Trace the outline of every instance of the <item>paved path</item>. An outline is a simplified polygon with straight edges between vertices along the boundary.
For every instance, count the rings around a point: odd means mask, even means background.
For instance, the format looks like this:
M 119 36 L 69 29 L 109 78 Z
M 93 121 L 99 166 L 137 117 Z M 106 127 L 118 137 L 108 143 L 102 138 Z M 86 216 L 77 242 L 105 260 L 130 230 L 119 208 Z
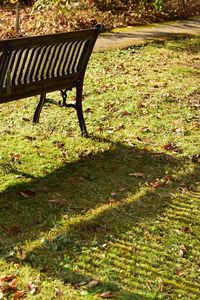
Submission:
M 120 28 L 114 30 L 108 33 L 101 34 L 96 43 L 94 51 L 104 51 L 116 49 L 125 48 L 131 46 L 144 44 L 150 41 L 155 40 L 164 40 L 177 35 L 187 35 L 200 34 L 200 16 L 198 17 L 194 17 L 188 20 L 177 21 L 173 22 L 169 22 L 154 24 L 146 26 L 138 26 L 128 27 L 124 29 Z

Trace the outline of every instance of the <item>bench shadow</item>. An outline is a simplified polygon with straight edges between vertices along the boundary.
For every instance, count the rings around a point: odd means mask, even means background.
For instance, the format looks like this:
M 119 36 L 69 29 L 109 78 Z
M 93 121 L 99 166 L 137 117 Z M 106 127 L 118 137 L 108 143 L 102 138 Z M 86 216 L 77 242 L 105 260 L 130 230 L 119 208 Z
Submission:
M 108 243 L 110 236 L 118 237 L 137 226 L 140 220 L 155 220 L 157 215 L 165 211 L 171 201 L 171 193 L 191 180 L 198 171 L 197 168 L 179 183 L 169 183 L 170 189 L 163 188 L 156 190 L 148 186 L 158 178 L 166 177 L 166 173 L 175 174 L 185 163 L 185 159 L 178 159 L 164 153 L 158 153 L 136 148 L 135 146 L 121 143 L 113 143 L 107 140 L 110 146 L 108 150 L 103 152 L 85 154 L 77 161 L 65 164 L 62 168 L 56 170 L 44 177 L 32 179 L 29 173 L 29 183 L 19 183 L 9 187 L 3 192 L 0 202 L 1 215 L 0 220 L 3 245 L 0 243 L 0 256 L 11 262 L 18 262 L 19 258 L 15 252 L 16 246 L 22 247 L 28 242 L 32 242 L 43 239 L 45 234 L 57 227 L 58 232 L 51 239 L 45 238 L 40 246 L 33 246 L 32 250 L 26 254 L 26 259 L 22 262 L 45 273 L 47 277 L 61 280 L 65 284 L 69 284 L 76 288 L 80 288 L 79 283 L 91 280 L 91 275 L 68 268 L 59 267 L 58 262 L 64 261 L 66 256 L 71 263 L 80 254 L 83 249 L 94 242 L 100 245 Z M 110 281 L 104 281 L 98 287 L 98 291 L 112 290 L 117 292 L 120 288 L 117 283 Z M 22 198 L 19 192 L 28 188 L 37 192 L 34 197 Z M 124 291 L 124 299 L 141 299 L 140 294 Z M 56 197 L 58 199 L 65 199 L 64 205 L 52 205 L 49 200 Z M 130 176 L 130 173 L 144 173 L 144 177 Z M 63 232 L 62 221 L 67 220 L 68 224 Z M 92 137 L 97 143 L 98 138 Z M 157 201 L 152 200 L 157 196 Z M 123 222 L 126 215 L 126 223 Z

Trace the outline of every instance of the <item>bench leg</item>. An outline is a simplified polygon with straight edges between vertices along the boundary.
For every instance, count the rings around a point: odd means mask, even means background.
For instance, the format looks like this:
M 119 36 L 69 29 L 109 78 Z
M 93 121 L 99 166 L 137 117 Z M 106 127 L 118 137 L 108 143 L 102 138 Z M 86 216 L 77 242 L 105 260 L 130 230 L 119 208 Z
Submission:
M 44 104 L 45 104 L 46 100 L 46 94 L 41 94 L 40 99 L 35 111 L 33 119 L 33 123 L 37 123 L 39 122 L 40 114 Z
M 77 87 L 76 90 L 76 107 L 77 113 L 79 124 L 81 131 L 82 136 L 87 137 L 88 137 L 88 135 L 87 131 L 83 114 L 82 105 L 82 98 L 83 84 L 84 83 L 80 82 Z

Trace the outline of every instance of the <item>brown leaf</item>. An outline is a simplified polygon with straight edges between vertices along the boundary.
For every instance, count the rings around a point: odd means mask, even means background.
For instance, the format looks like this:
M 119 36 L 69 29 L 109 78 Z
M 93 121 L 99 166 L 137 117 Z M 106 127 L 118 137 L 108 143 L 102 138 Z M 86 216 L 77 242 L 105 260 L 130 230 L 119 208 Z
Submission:
M 15 162 L 20 162 L 20 154 L 16 153 L 11 153 L 10 156 L 12 161 Z
M 14 235 L 22 232 L 20 225 L 16 224 L 12 226 L 8 229 L 8 233 L 10 234 L 13 234 Z
M 138 108 L 145 108 L 147 106 L 146 103 L 141 101 L 141 102 L 138 103 Z
M 92 111 L 92 109 L 90 108 L 88 108 L 83 111 L 86 113 L 91 113 Z
M 164 182 L 157 180 L 154 182 L 153 182 L 149 185 L 152 185 L 150 186 L 156 189 L 162 187 L 164 184 Z
M 54 141 L 53 144 L 58 148 L 62 148 L 66 145 L 62 142 L 58 141 Z
M 32 190 L 32 189 L 29 189 L 21 191 L 19 193 L 22 197 L 27 198 L 32 197 L 36 195 L 35 191 Z
M 23 117 L 23 119 L 22 120 L 26 122 L 29 122 L 31 120 L 28 118 Z
M 129 173 L 129 176 L 132 176 L 140 178 L 144 178 L 145 176 L 145 174 L 144 173 L 136 172 L 134 173 Z
M 12 287 L 10 284 L 6 284 L 1 287 L 1 291 L 4 293 L 13 292 L 17 291 L 17 288 L 16 287 Z
M 99 132 L 103 132 L 104 130 L 104 128 L 100 127 L 98 129 Z
M 9 282 L 16 278 L 16 274 L 10 274 L 12 275 L 7 275 L 4 277 L 0 278 L 0 282 Z
M 115 297 L 114 293 L 110 292 L 111 291 L 108 291 L 104 292 L 100 294 L 98 294 L 98 297 L 106 299 L 111 299 L 115 298 Z
M 176 275 L 181 276 L 184 274 L 183 270 L 181 268 L 177 268 L 175 271 Z
M 59 206 L 63 206 L 67 204 L 67 200 L 65 199 L 51 199 L 53 200 L 49 200 L 49 201 L 51 204 Z
M 190 228 L 186 226 L 187 227 L 183 227 L 183 231 L 186 233 L 191 233 L 191 232 Z
M 14 293 L 13 300 L 21 299 L 25 297 L 26 296 L 26 292 L 24 291 L 17 291 Z
M 180 151 L 180 150 L 177 145 L 176 145 L 172 143 L 169 143 L 164 145 L 161 147 L 167 151 L 181 152 Z
M 169 182 L 174 181 L 174 177 L 171 175 L 166 176 L 164 177 L 164 181 Z
M 44 266 L 40 271 L 43 273 L 49 273 L 50 271 L 49 267 L 48 266 Z
M 28 136 L 26 136 L 24 137 L 30 141 L 32 141 L 36 140 L 36 137 Z
M 10 286 L 13 290 L 17 289 L 17 280 L 15 277 L 9 284 Z
M 123 116 L 128 116 L 132 114 L 127 111 L 125 111 L 120 114 Z
M 0 281 L 0 288 L 3 293 L 12 292 L 16 292 L 17 290 L 17 280 L 15 277 L 14 280 L 13 278 L 11 282 L 10 280 L 8 281 Z

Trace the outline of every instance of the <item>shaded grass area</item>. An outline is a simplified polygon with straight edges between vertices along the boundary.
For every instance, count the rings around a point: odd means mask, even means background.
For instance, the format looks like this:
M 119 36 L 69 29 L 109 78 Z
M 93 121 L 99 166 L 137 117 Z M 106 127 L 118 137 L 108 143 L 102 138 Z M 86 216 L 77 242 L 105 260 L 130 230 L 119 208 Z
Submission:
M 19 289 L 25 290 L 27 299 L 95 299 L 102 296 L 103 292 L 110 291 L 110 296 L 115 299 L 198 299 L 200 289 L 199 272 L 199 232 L 200 174 L 198 158 L 200 146 L 199 83 L 199 49 L 200 41 L 198 36 L 192 39 L 184 39 L 110 52 L 93 54 L 86 76 L 84 108 L 90 139 L 85 139 L 80 137 L 76 116 L 73 110 L 63 110 L 54 106 L 46 106 L 42 113 L 40 125 L 32 126 L 31 118 L 36 102 L 35 98 L 11 103 L 1 106 L 1 141 L 0 258 L 0 271 L 1 277 L 12 274 L 16 274 Z M 28 286 L 28 281 L 38 286 L 34 294 Z M 5 299 L 13 299 L 13 291 L 4 292 Z M 54 97 L 58 98 L 58 94 L 54 93 Z

